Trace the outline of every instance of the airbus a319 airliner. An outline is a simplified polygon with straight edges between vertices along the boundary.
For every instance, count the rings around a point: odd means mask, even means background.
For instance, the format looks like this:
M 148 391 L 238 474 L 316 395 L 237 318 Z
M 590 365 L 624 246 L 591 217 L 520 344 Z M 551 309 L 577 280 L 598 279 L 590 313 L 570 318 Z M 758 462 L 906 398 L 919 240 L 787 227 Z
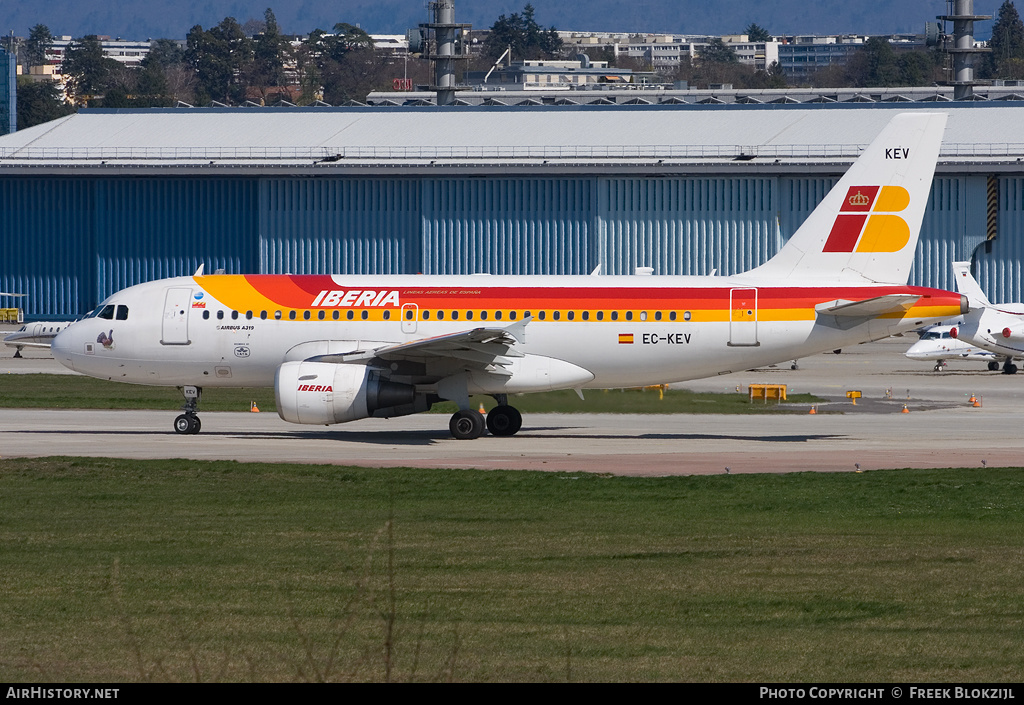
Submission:
M 486 431 L 505 437 L 519 432 L 523 417 L 508 401 L 509 395 L 549 390 L 628 387 L 701 378 L 797 358 L 884 337 L 966 312 L 966 299 L 955 293 L 907 284 L 947 116 L 942 113 L 911 112 L 895 116 L 777 254 L 762 266 L 735 276 L 498 276 L 198 275 L 144 283 L 113 294 L 85 318 L 58 334 L 52 354 L 71 369 L 107 380 L 182 387 L 187 402 L 173 425 L 178 433 L 199 432 L 198 404 L 203 386 L 274 386 L 279 416 L 301 424 L 334 424 L 369 417 L 394 417 L 425 411 L 442 398 L 459 405 L 448 426 L 454 438 L 473 439 Z M 472 394 L 492 395 L 499 403 L 484 419 L 469 403 Z

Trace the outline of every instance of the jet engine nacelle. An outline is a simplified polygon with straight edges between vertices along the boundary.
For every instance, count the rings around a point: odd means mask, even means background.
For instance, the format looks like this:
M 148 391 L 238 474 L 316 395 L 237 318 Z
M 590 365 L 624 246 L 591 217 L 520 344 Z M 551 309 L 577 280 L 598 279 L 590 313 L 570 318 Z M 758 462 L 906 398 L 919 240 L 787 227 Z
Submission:
M 386 417 L 403 415 L 427 410 L 431 406 L 424 395 L 417 395 L 412 385 L 395 382 L 383 378 L 379 372 L 364 365 L 296 361 L 282 363 L 275 376 L 275 394 L 278 412 L 282 419 L 292 423 L 324 425 L 351 421 L 372 416 Z

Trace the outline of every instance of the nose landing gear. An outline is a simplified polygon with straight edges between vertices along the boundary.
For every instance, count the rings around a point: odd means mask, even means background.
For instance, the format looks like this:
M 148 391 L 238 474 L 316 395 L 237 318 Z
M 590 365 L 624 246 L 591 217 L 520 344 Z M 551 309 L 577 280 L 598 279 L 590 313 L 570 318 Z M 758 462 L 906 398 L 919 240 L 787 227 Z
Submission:
M 200 432 L 201 426 L 201 421 L 197 415 L 199 402 L 202 391 L 200 387 L 188 385 L 180 388 L 185 398 L 185 403 L 183 407 L 184 413 L 175 418 L 173 426 L 176 433 L 183 434 L 196 434 Z

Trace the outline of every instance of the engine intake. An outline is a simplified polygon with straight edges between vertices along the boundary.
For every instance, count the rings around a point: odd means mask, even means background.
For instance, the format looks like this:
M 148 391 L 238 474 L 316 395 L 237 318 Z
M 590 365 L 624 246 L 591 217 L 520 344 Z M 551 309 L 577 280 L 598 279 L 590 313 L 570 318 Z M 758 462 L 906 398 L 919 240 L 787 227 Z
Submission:
M 424 395 L 417 395 L 412 385 L 391 381 L 381 376 L 380 372 L 363 365 L 353 365 L 318 362 L 297 361 L 284 363 L 278 368 L 275 378 L 275 394 L 278 412 L 282 419 L 292 423 L 324 425 L 351 421 L 372 416 L 388 417 L 409 414 L 427 410 L 431 406 Z

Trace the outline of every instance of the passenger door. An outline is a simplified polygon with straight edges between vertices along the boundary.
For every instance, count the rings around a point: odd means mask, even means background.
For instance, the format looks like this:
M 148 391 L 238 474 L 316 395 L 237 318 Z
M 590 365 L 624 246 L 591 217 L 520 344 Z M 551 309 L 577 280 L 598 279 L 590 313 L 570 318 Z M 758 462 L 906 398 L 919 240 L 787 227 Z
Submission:
M 166 290 L 165 303 L 163 315 L 161 345 L 187 345 L 191 343 L 188 333 L 188 322 L 189 310 L 192 304 L 192 288 L 171 287 Z
M 749 289 L 732 289 L 730 293 L 730 346 L 758 346 L 757 329 L 757 289 L 751 288 Z

